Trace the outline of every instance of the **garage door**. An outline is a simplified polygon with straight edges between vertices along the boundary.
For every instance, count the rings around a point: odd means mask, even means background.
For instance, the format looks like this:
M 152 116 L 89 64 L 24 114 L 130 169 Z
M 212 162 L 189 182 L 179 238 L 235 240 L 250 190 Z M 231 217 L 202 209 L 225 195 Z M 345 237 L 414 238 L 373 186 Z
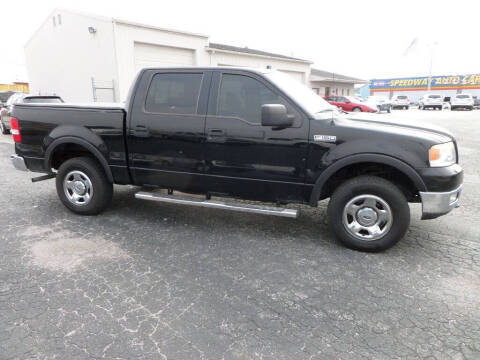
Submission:
M 302 72 L 293 71 L 285 70 L 280 70 L 279 68 L 279 72 L 280 71 L 287 74 L 291 76 L 302 83 L 304 83 L 304 73 Z
M 165 46 L 141 43 L 134 42 L 134 50 L 135 70 L 137 71 L 145 67 L 162 67 L 185 66 L 194 66 L 194 50 Z

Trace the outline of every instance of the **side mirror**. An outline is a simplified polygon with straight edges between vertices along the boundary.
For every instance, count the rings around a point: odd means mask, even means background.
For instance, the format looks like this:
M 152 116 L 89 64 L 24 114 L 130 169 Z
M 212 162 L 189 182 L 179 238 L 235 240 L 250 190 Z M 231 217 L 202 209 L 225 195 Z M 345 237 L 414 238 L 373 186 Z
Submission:
M 261 120 L 261 126 L 267 126 L 283 128 L 293 126 L 293 117 L 288 117 L 286 107 L 282 104 L 263 104 L 261 110 L 262 117 Z
M 345 99 L 345 103 L 350 103 L 351 101 L 347 99 Z

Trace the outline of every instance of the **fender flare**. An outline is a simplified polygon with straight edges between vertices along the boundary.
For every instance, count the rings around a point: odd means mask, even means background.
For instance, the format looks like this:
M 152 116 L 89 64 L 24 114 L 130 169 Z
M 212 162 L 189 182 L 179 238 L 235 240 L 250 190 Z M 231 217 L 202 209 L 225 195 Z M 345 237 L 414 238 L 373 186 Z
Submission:
M 311 193 L 309 202 L 311 206 L 316 206 L 325 184 L 330 178 L 334 174 L 341 169 L 347 166 L 358 163 L 371 162 L 387 165 L 395 168 L 404 174 L 409 178 L 419 191 L 426 191 L 427 189 L 423 180 L 417 172 L 409 165 L 403 161 L 388 155 L 369 153 L 362 154 L 356 154 L 345 157 L 335 162 L 324 170 L 320 175 L 316 181 L 313 189 Z
M 45 157 L 44 164 L 45 168 L 50 172 L 51 166 L 51 159 L 53 154 L 58 146 L 63 144 L 70 143 L 76 144 L 85 147 L 99 162 L 103 168 L 107 176 L 107 179 L 113 184 L 113 176 L 110 168 L 104 156 L 95 146 L 83 139 L 76 137 L 69 136 L 65 136 L 57 139 L 52 142 L 48 147 L 45 153 Z

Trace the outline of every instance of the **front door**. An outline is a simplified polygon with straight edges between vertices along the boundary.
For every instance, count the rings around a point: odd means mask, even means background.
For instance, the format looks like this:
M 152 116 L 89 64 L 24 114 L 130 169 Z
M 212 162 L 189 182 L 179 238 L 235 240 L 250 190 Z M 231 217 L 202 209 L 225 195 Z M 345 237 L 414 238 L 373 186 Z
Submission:
M 186 70 L 177 71 L 173 70 L 167 71 L 149 70 L 144 73 L 135 93 L 135 98 L 129 116 L 129 125 L 128 146 L 130 157 L 129 161 L 135 185 L 155 186 L 190 191 L 204 191 L 201 184 L 204 156 L 203 152 L 206 111 L 211 72 Z
M 301 110 L 269 82 L 261 77 L 251 73 L 244 73 L 240 71 L 217 71 L 213 77 L 206 126 L 206 144 L 205 149 L 206 175 L 208 179 L 209 191 L 260 200 L 293 200 L 300 199 L 304 185 L 308 138 L 308 120 Z M 294 126 L 278 129 L 261 125 L 261 108 L 263 104 L 282 104 L 287 107 L 288 115 L 294 118 Z

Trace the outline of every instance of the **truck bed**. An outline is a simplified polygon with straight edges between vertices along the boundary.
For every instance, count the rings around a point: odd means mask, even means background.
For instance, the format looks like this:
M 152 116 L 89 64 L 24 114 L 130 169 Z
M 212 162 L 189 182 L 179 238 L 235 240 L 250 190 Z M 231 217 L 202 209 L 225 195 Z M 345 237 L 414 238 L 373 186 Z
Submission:
M 13 115 L 18 121 L 21 130 L 22 142 L 15 144 L 17 154 L 24 156 L 27 167 L 31 170 L 48 173 L 51 169 L 48 164 L 48 159 L 51 155 L 48 150 L 54 142 L 58 143 L 68 139 L 75 141 L 85 140 L 101 152 L 108 164 L 115 182 L 122 183 L 129 182 L 125 140 L 125 124 L 126 112 L 123 104 L 113 103 L 95 103 L 85 104 L 63 103 L 61 104 L 19 104 L 14 106 Z

